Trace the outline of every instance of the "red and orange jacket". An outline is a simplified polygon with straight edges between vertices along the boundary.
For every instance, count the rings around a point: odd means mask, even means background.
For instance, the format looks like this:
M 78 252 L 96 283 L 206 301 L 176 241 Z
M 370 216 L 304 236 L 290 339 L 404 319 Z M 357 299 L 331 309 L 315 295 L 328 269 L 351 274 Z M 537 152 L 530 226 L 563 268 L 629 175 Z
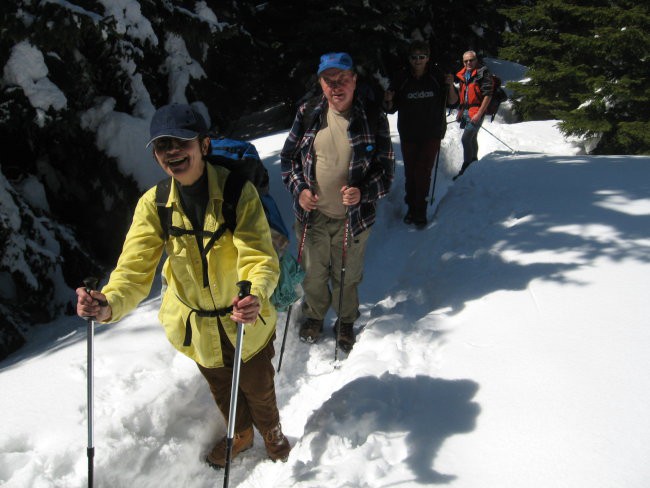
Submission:
M 465 110 L 469 110 L 469 116 L 473 117 L 478 111 L 484 98 L 488 96 L 492 96 L 493 90 L 492 78 L 486 66 L 480 66 L 472 71 L 469 81 L 470 82 L 466 84 L 465 75 L 467 68 L 461 69 L 456 75 L 457 80 L 460 88 L 459 101 L 459 114 Z

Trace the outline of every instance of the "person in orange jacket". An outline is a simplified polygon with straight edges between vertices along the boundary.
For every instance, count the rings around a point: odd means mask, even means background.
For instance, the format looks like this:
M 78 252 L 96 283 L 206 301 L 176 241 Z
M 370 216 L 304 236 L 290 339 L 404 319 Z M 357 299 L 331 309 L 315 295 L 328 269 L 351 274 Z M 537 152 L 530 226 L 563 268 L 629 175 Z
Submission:
M 484 116 L 493 94 L 493 86 L 491 76 L 486 66 L 480 64 L 476 52 L 471 50 L 463 53 L 463 67 L 456 75 L 456 80 L 459 84 L 459 103 L 457 119 L 460 123 L 460 127 L 464 129 L 461 141 L 463 146 L 463 162 L 460 172 L 453 178 L 455 179 L 462 175 L 470 164 L 478 159 L 478 144 L 477 140 L 478 132 L 483 122 Z

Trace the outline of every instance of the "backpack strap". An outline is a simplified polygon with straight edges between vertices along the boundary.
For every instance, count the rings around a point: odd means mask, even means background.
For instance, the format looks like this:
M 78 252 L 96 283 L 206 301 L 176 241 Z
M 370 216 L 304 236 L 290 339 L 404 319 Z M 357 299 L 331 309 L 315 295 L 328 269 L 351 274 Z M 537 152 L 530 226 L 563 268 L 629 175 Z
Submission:
M 235 172 L 230 172 L 224 185 L 224 200 L 222 208 L 222 213 L 225 222 L 223 231 L 219 232 L 219 229 L 213 234 L 210 242 L 206 249 L 210 248 L 226 229 L 234 233 L 237 221 L 236 212 L 236 208 L 244 186 L 247 180 L 246 177 Z M 169 196 L 171 190 L 172 178 L 161 180 L 156 186 L 155 202 L 161 225 L 163 234 L 163 239 L 167 240 L 171 234 L 176 237 L 189 234 L 194 235 L 204 234 L 203 231 L 181 229 L 172 225 L 172 208 L 166 206 Z
M 219 324 L 222 328 L 221 318 L 231 313 L 233 309 L 233 306 L 229 306 L 212 311 L 200 310 L 189 307 L 190 308 L 190 312 L 187 317 L 185 324 L 186 329 L 185 334 L 183 345 L 185 347 L 189 347 L 191 344 L 192 337 L 191 318 L 193 314 L 197 315 L 199 317 L 216 317 Z
M 230 172 L 226 180 L 223 193 L 224 199 L 222 206 L 222 214 L 224 218 L 224 226 L 234 234 L 237 223 L 236 209 L 244 186 L 247 180 L 244 176 L 235 172 Z
M 224 199 L 222 207 L 222 214 L 225 222 L 213 233 L 207 233 L 202 230 L 187 230 L 172 225 L 172 208 L 166 206 L 171 189 L 172 177 L 161 181 L 156 186 L 156 193 L 155 202 L 162 229 L 163 239 L 167 240 L 171 236 L 178 237 L 184 235 L 191 235 L 203 237 L 211 236 L 202 253 L 202 263 L 204 287 L 209 286 L 207 268 L 207 254 L 217 240 L 229 229 L 234 235 L 237 223 L 236 209 L 244 186 L 247 180 L 245 176 L 230 171 L 224 185 Z M 185 325 L 186 331 L 183 346 L 190 347 L 192 338 L 191 316 L 196 315 L 200 317 L 216 317 L 221 325 L 221 318 L 232 312 L 232 306 L 225 307 L 215 310 L 203 310 L 195 309 L 185 304 L 190 310 Z M 259 315 L 260 320 L 265 324 L 264 318 Z M 180 301 L 184 302 L 177 296 Z
M 156 186 L 155 202 L 162 229 L 162 238 L 166 241 L 169 237 L 169 230 L 171 226 L 172 218 L 172 208 L 166 206 L 171 189 L 172 179 L 171 177 L 160 181 Z
M 202 230 L 189 230 L 178 227 L 172 225 L 172 207 L 168 207 L 167 203 L 171 189 L 172 178 L 160 181 L 156 186 L 156 192 L 155 201 L 160 222 L 162 229 L 162 236 L 164 240 L 168 240 L 170 236 L 179 237 L 185 235 L 193 235 L 199 237 L 210 237 L 209 246 L 206 246 L 206 253 L 223 234 L 228 229 L 224 226 L 220 226 L 214 233 L 208 233 Z
M 483 100 L 484 96 L 481 91 L 481 82 L 484 77 L 488 77 L 491 81 L 492 85 L 492 93 L 494 90 L 494 81 L 493 76 L 488 70 L 487 66 L 481 66 L 477 71 L 476 76 L 469 83 L 474 86 L 475 93 L 479 100 Z M 480 106 L 480 103 L 474 105 Z
M 302 133 L 304 134 L 313 124 L 315 120 L 317 115 L 316 108 L 321 102 L 323 98 L 322 92 L 321 94 L 312 97 L 307 101 L 302 121 Z
M 358 95 L 361 100 L 363 109 L 365 113 L 370 133 L 374 135 L 377 130 L 381 116 L 383 112 L 381 105 L 376 103 L 367 96 L 362 94 Z M 321 103 L 322 95 L 318 95 L 308 100 L 304 111 L 304 115 L 302 121 L 302 130 L 303 134 L 312 126 L 317 115 L 316 111 L 316 107 Z
M 376 134 L 383 111 L 381 106 L 366 98 L 362 99 L 362 104 L 370 132 L 370 134 L 374 136 Z
M 216 231 L 212 233 L 194 229 L 189 230 L 178 227 L 172 225 L 172 208 L 166 206 L 171 189 L 172 178 L 163 180 L 156 185 L 156 206 L 162 229 L 162 238 L 167 241 L 170 236 L 177 237 L 185 235 L 192 235 L 198 238 L 209 237 L 209 241 L 205 245 L 201 254 L 204 287 L 209 286 L 207 263 L 207 255 L 214 244 L 228 229 L 234 234 L 237 222 L 236 209 L 243 187 L 247 180 L 245 176 L 230 171 L 224 186 L 224 199 L 222 207 L 222 214 L 224 218 L 224 224 L 218 227 Z

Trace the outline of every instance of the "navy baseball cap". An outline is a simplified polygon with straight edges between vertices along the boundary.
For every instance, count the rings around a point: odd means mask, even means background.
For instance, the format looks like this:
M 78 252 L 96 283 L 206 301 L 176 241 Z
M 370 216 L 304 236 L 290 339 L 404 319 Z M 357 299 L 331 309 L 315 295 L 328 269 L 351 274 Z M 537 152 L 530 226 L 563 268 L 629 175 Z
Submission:
M 324 71 L 331 68 L 336 68 L 344 70 L 352 70 L 354 65 L 351 56 L 347 53 L 341 52 L 337 53 L 333 52 L 331 53 L 323 54 L 320 58 L 320 62 L 317 74 L 320 75 Z
M 198 135 L 207 133 L 208 129 L 206 122 L 202 115 L 189 105 L 174 103 L 161 107 L 155 112 L 150 125 L 150 139 L 146 146 L 148 147 L 155 139 L 163 137 L 172 137 L 180 139 L 189 140 L 196 138 Z

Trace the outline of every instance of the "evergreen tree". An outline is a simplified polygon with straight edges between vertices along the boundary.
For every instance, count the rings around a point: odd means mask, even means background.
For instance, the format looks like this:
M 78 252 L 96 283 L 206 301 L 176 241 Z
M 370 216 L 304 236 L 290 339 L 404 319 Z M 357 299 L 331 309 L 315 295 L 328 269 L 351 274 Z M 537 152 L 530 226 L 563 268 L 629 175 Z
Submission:
M 403 66 L 408 43 L 415 38 L 430 41 L 433 61 L 439 63 L 444 70 L 451 71 L 456 68 L 463 52 L 472 48 L 486 54 L 495 54 L 505 22 L 505 17 L 497 11 L 497 6 L 510 5 L 521 2 L 517 0 L 494 1 L 444 0 L 433 2 L 422 0 L 406 0 L 398 2 L 391 0 L 343 0 L 327 3 L 314 0 L 287 0 L 282 2 L 236 2 L 239 6 L 250 3 L 248 14 L 238 17 L 261 51 L 265 62 L 259 69 L 264 69 L 266 85 L 272 86 L 269 96 L 274 99 L 294 102 L 302 97 L 315 81 L 315 72 L 320 54 L 332 51 L 346 51 L 350 53 L 366 79 L 371 81 L 378 76 L 389 76 Z
M 509 85 L 515 90 L 515 107 L 525 120 L 551 118 L 561 119 L 560 127 L 565 134 L 600 138 L 596 150 L 600 153 L 650 154 L 650 123 L 647 115 L 650 108 L 650 88 L 647 80 L 650 69 L 650 9 L 647 4 L 625 0 L 607 1 L 543 0 L 501 11 L 511 20 L 511 31 L 504 35 L 505 47 L 500 50 L 501 57 L 529 66 L 528 81 Z

